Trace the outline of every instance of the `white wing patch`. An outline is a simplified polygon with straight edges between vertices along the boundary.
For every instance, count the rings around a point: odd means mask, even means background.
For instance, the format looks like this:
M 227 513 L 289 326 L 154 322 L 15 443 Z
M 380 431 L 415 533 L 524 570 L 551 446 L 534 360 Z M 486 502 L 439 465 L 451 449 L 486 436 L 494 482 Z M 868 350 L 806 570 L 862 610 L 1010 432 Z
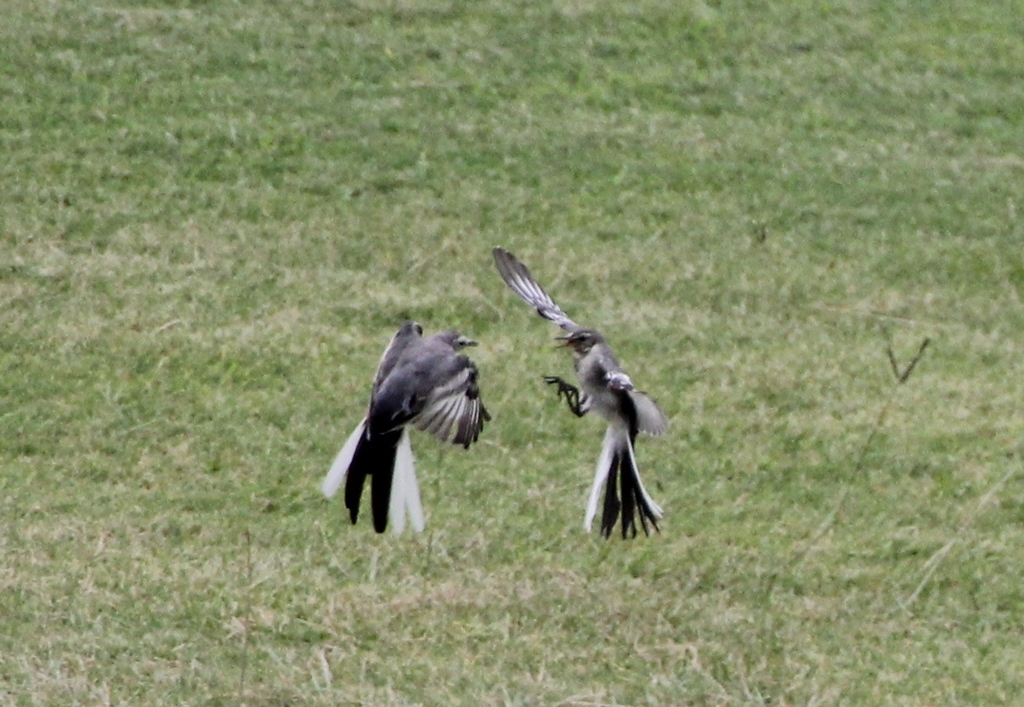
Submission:
M 628 375 L 621 371 L 611 371 L 606 374 L 606 385 L 611 391 L 624 392 L 630 397 L 636 412 L 638 429 L 647 434 L 659 436 L 665 433 L 668 427 L 668 420 L 655 402 L 642 392 L 636 390 Z
M 634 387 L 628 375 L 621 371 L 608 371 L 605 378 L 607 387 L 612 390 L 617 392 L 628 391 L 632 391 Z

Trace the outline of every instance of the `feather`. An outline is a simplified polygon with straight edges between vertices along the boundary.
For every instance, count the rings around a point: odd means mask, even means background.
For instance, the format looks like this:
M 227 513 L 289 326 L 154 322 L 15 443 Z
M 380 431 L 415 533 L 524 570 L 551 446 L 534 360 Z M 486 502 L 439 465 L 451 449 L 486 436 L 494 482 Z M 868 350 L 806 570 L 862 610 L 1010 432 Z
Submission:
M 350 436 L 345 443 L 335 458 L 327 474 L 322 483 L 321 489 L 325 496 L 329 498 L 333 497 L 344 482 L 359 442 L 365 431 L 366 419 L 364 418 Z
M 472 397 L 468 386 L 470 379 L 467 375 L 459 385 L 448 386 L 412 421 L 418 429 L 429 433 L 446 442 L 450 441 L 468 447 L 469 443 L 476 440 L 483 425 L 483 420 L 488 419 L 482 411 L 482 406 L 478 397 Z
M 611 425 L 607 429 L 595 473 L 587 504 L 584 525 L 585 532 L 591 532 L 592 524 L 596 514 L 601 490 L 607 479 L 613 462 L 616 449 L 619 445 L 619 438 L 626 432 Z
M 605 485 L 605 495 L 601 526 L 601 535 L 606 538 L 610 537 L 611 533 L 618 518 L 622 504 L 619 500 L 617 486 L 617 478 L 622 458 L 618 451 L 614 454 L 609 470 L 608 479 Z M 625 523 L 623 531 L 625 536 Z
M 407 512 L 414 532 L 422 532 L 425 526 L 424 514 L 415 470 L 408 430 L 406 427 L 402 434 L 396 456 L 389 508 L 389 518 L 394 536 L 400 535 L 405 529 Z
M 365 462 L 362 458 L 362 454 L 357 455 L 354 465 L 357 474 L 364 465 L 368 467 L 367 474 L 371 476 L 371 506 L 373 521 L 376 532 L 383 533 L 387 525 L 398 449 L 401 437 L 406 434 L 405 426 L 374 436 L 365 446 L 367 450 Z M 355 502 L 358 506 L 358 495 Z
M 625 373 L 621 371 L 609 371 L 605 373 L 605 381 L 608 388 L 614 391 L 632 391 L 634 387 L 630 377 Z
M 572 332 L 579 328 L 560 308 L 535 280 L 528 268 L 511 253 L 503 248 L 495 247 L 492 251 L 496 267 L 504 281 L 522 300 L 535 309 L 540 316 L 555 323 L 564 330 Z
M 639 391 L 632 390 L 627 393 L 635 408 L 637 425 L 639 431 L 652 435 L 659 436 L 665 433 L 668 427 L 668 420 L 655 402 L 645 394 Z
M 651 516 L 653 520 L 660 520 L 663 516 L 663 510 L 658 503 L 656 503 L 646 490 L 640 477 L 639 471 L 632 442 L 627 437 L 626 442 L 626 451 L 628 455 L 628 462 L 632 468 L 635 478 L 636 484 L 640 492 L 640 496 L 644 504 L 649 508 Z
M 635 513 L 637 505 L 639 492 L 635 484 L 635 474 L 629 463 L 628 454 L 623 450 L 620 457 L 620 486 L 622 505 L 621 509 L 622 529 L 622 537 L 626 539 L 636 537 Z M 647 529 L 643 509 L 641 509 L 641 520 L 647 535 Z M 615 521 L 613 517 L 611 524 L 613 529 Z

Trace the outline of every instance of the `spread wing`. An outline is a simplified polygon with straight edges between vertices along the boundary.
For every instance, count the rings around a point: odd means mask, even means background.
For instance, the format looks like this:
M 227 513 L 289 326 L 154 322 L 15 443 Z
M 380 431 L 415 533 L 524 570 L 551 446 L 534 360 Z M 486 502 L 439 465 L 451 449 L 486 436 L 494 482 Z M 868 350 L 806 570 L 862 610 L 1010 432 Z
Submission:
M 580 327 L 569 318 L 536 281 L 526 266 L 522 263 L 510 252 L 500 247 L 496 247 L 492 250 L 496 267 L 505 282 L 519 297 L 536 310 L 539 315 L 546 319 L 555 323 L 564 330 L 571 332 L 577 331 Z
M 431 433 L 444 442 L 451 440 L 453 444 L 460 444 L 467 448 L 477 440 L 485 422 L 491 419 L 481 400 L 477 379 L 477 367 L 466 356 L 455 356 L 450 365 L 437 370 L 436 380 L 432 381 L 430 394 L 422 410 L 411 422 L 420 430 Z

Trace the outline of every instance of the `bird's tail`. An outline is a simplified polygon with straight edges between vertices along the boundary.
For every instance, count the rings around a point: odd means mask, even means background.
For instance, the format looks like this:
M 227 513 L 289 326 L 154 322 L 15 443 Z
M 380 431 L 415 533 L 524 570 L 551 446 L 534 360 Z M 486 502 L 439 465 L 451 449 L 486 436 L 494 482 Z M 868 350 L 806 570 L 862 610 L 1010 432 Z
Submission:
M 357 447 L 365 432 L 367 420 L 364 418 L 352 433 L 336 456 L 321 486 L 322 491 L 327 498 L 332 498 L 345 481 Z
M 422 532 L 426 524 L 414 464 L 408 429 L 404 427 L 395 459 L 393 482 L 390 496 L 389 515 L 393 533 L 397 536 L 403 532 L 406 522 L 406 513 L 414 531 Z
M 605 490 L 601 527 L 603 537 L 610 537 L 621 511 L 623 538 L 636 536 L 635 518 L 638 511 L 641 525 L 646 535 L 650 535 L 650 529 L 659 530 L 657 522 L 662 516 L 663 510 L 650 496 L 641 481 L 633 447 L 633 438 L 628 429 L 617 425 L 610 425 L 606 433 L 587 504 L 584 526 L 587 533 L 591 530 L 593 521 L 596 515 L 602 486 Z
M 405 511 L 408 511 L 413 528 L 420 532 L 424 526 L 424 519 L 414 467 L 408 432 L 404 427 L 377 434 L 370 433 L 365 418 L 352 433 L 336 457 L 322 484 L 322 491 L 328 497 L 333 497 L 344 483 L 345 489 L 345 504 L 349 511 L 352 523 L 356 524 L 363 487 L 367 476 L 371 476 L 371 506 L 375 530 L 379 533 L 385 532 L 390 515 L 396 535 L 405 528 Z

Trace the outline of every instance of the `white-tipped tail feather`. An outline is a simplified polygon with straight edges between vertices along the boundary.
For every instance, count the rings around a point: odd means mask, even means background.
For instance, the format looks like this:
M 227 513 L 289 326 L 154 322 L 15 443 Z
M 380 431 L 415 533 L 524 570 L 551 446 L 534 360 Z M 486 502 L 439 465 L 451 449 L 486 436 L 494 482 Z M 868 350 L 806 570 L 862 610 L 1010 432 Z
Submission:
M 365 432 L 366 422 L 365 417 L 347 440 L 335 458 L 322 484 L 322 491 L 326 497 L 331 498 L 336 494 L 339 488 L 343 485 L 360 440 Z
M 425 519 L 415 469 L 408 429 L 403 429 L 396 455 L 391 492 L 389 500 L 389 518 L 394 536 L 400 535 L 405 529 L 407 513 L 411 526 L 415 532 L 422 532 L 425 527 Z

